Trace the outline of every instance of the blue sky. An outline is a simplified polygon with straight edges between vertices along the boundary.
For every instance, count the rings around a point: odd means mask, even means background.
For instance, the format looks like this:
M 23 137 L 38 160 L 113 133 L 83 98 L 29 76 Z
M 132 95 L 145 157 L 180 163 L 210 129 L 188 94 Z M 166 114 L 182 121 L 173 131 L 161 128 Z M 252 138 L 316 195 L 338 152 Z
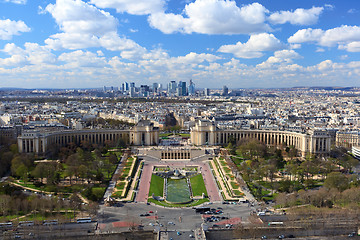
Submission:
M 261 0 L 257 1 L 205 0 L 50 0 L 43 1 L 25 0 L 0 0 L 0 87 L 49 88 L 84 88 L 108 86 L 120 86 L 123 81 L 134 82 L 138 85 L 156 82 L 165 84 L 170 81 L 188 81 L 192 78 L 198 88 L 219 88 L 225 85 L 231 88 L 264 88 L 306 86 L 360 86 L 360 1 L 352 0 L 316 0 Z

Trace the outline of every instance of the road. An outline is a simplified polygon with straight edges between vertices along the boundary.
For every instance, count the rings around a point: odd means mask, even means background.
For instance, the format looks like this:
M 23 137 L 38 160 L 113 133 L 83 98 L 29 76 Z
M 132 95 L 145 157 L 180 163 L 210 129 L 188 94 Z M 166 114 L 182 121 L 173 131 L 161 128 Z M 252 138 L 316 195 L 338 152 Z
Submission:
M 94 235 L 95 229 L 97 222 L 93 222 L 91 223 L 83 223 L 79 224 L 75 223 L 70 223 L 54 225 L 50 225 L 46 226 L 42 225 L 26 226 L 13 228 L 6 231 L 4 229 L 0 230 L 0 240 L 19 238 L 22 239 L 49 239 L 57 237 L 65 237 L 67 236 L 73 238 L 77 236 L 81 236 Z
M 202 214 L 196 213 L 193 208 L 166 208 L 155 205 L 149 205 L 142 203 L 126 203 L 115 207 L 100 206 L 98 221 L 102 231 L 112 231 L 114 232 L 128 229 L 130 225 L 133 226 L 144 225 L 143 230 L 158 230 L 183 231 L 188 232 L 200 227 L 203 222 Z M 246 221 L 252 209 L 246 204 L 225 204 L 217 203 L 206 205 L 207 207 L 218 209 L 216 208 L 222 207 L 224 213 L 217 216 L 230 218 L 229 220 L 233 219 L 242 221 Z M 207 223 L 210 228 L 215 224 L 219 224 L 219 222 Z M 152 211 L 147 217 L 141 217 L 140 214 L 148 213 Z

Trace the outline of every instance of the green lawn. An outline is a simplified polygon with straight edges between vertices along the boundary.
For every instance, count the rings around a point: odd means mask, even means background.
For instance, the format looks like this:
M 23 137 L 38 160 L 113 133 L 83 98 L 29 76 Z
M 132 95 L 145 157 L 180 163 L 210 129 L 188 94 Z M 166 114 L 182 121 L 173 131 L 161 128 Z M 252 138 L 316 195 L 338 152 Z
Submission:
M 223 167 L 223 169 L 225 172 L 226 173 L 230 173 L 231 172 L 230 168 L 226 167 Z
M 245 194 L 241 192 L 242 191 L 237 190 L 233 190 L 234 195 L 237 196 L 242 196 Z
M 239 184 L 235 182 L 231 181 L 230 183 L 233 189 L 235 189 L 239 188 Z
M 151 178 L 151 180 L 149 192 L 149 196 L 152 196 L 153 193 L 156 196 L 163 196 L 164 180 L 164 179 L 154 174 L 153 174 Z
M 200 174 L 199 174 L 195 176 L 191 178 L 190 177 L 191 189 L 192 187 L 193 196 L 202 196 L 202 193 L 204 193 L 206 197 L 207 196 L 207 192 L 202 175 Z

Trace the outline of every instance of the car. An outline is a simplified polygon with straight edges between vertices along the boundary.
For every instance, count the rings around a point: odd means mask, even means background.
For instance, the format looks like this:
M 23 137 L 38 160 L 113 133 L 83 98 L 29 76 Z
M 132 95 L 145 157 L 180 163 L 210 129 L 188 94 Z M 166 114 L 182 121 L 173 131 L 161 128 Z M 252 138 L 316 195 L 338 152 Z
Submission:
M 260 238 L 262 239 L 267 239 L 267 236 L 265 235 Z
M 195 237 L 191 234 L 190 233 L 189 238 L 193 238 Z
M 179 236 L 182 234 L 178 231 L 177 234 Z
M 175 223 L 170 221 L 169 223 L 168 221 L 168 225 L 175 225 Z
M 351 232 L 349 235 L 348 233 L 348 237 L 354 237 L 356 234 L 356 232 Z
M 284 235 L 280 235 L 279 234 L 278 239 L 284 239 L 286 237 Z
M 144 217 L 144 214 L 141 214 L 138 216 L 143 217 Z
M 144 216 L 150 216 L 150 214 L 149 213 L 145 213 Z
M 149 213 L 155 213 L 153 211 L 149 211 Z

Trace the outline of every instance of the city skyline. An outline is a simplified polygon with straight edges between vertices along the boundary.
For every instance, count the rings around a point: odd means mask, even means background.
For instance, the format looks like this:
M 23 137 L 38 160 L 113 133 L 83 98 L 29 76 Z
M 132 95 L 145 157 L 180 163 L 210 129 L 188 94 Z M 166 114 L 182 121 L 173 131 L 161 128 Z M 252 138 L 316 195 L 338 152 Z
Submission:
M 321 1 L 315 2 L 307 0 L 300 3 L 292 1 L 233 1 L 214 0 L 170 1 L 159 0 L 145 1 L 110 0 L 106 1 L 97 0 L 83 1 L 64 0 L 37 2 L 22 0 L 0 0 L 0 87 L 39 88 L 100 88 L 104 86 L 119 86 L 124 82 L 133 82 L 137 85 L 159 83 L 165 87 L 169 81 L 188 82 L 191 78 L 198 88 L 220 88 L 225 84 L 229 89 L 240 88 L 272 88 L 306 86 L 359 86 L 360 74 L 359 70 L 360 34 L 359 18 L 360 3 L 353 1 Z

